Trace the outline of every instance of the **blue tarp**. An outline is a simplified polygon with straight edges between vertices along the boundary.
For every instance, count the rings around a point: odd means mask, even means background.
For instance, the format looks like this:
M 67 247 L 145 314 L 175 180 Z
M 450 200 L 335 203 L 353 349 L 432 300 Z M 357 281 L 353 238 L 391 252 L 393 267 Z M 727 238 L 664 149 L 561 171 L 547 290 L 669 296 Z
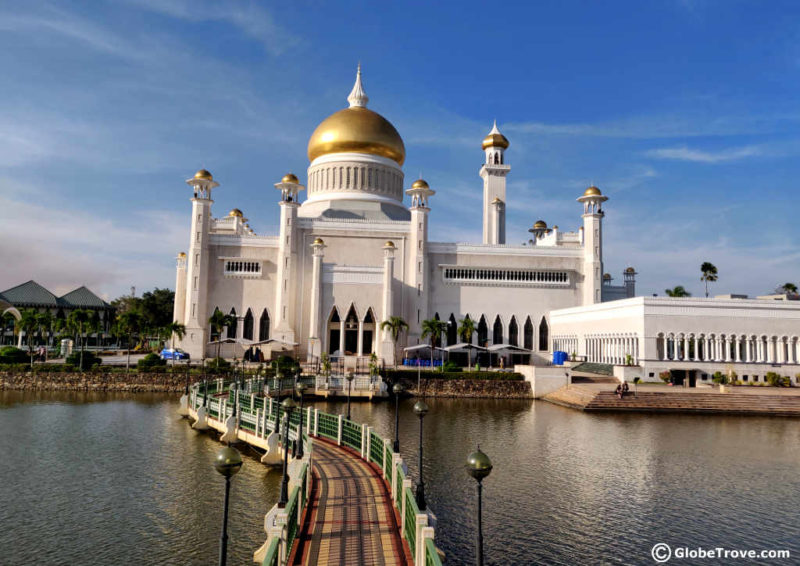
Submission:
M 557 365 L 561 366 L 568 358 L 568 354 L 563 351 L 553 351 L 553 365 Z

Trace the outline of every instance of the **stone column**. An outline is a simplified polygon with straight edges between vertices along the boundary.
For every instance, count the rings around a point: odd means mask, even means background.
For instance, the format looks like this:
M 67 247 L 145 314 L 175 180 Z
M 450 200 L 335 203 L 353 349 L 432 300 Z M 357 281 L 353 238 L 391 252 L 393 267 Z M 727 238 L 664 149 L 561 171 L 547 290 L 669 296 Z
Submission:
M 683 347 L 682 360 L 686 361 L 690 360 L 689 350 L 688 345 L 689 345 L 689 341 L 688 336 L 684 333 L 682 343 L 683 341 Z
M 662 338 L 663 346 L 662 355 L 661 359 L 663 360 L 667 360 L 668 358 L 668 339 L 666 335 L 666 333 Z
M 358 319 L 358 327 L 357 350 L 357 355 L 362 357 L 363 353 L 363 321 Z
M 774 342 L 773 337 L 767 337 L 766 349 L 767 349 L 766 353 L 767 363 L 774 363 L 775 358 L 774 357 Z
M 734 362 L 741 362 L 741 336 L 738 335 L 733 337 L 732 341 L 734 346 Z
M 316 238 L 311 245 L 312 249 L 312 272 L 309 314 L 308 361 L 312 361 L 314 356 L 319 356 L 321 352 L 322 334 L 320 327 L 321 313 L 322 265 L 325 247 L 324 242 L 321 238 Z M 320 346 L 320 350 L 316 352 L 318 344 Z
M 393 313 L 393 293 L 395 246 L 393 242 L 387 241 L 383 247 L 384 253 L 384 269 L 382 301 L 382 316 L 381 321 L 389 320 Z M 383 344 L 381 354 L 387 364 L 393 364 L 395 357 L 394 345 L 391 337 L 391 333 L 388 329 L 383 331 Z

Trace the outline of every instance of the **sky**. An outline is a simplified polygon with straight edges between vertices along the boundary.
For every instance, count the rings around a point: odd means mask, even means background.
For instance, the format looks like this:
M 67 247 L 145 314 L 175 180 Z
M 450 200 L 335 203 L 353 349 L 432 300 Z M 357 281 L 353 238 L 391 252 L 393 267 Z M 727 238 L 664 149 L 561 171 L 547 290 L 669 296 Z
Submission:
M 191 190 L 183 181 L 203 166 L 222 184 L 214 193 L 214 215 L 223 216 L 234 206 L 243 210 L 257 234 L 277 233 L 278 193 L 272 185 L 291 170 L 305 182 L 307 141 L 317 124 L 345 105 L 360 60 L 370 108 L 390 119 L 406 142 L 406 185 L 421 174 L 437 192 L 431 200 L 431 241 L 479 242 L 481 238 L 481 142 L 495 119 L 508 140 L 507 243 L 526 242 L 528 228 L 539 218 L 570 232 L 581 225 L 582 206 L 574 200 L 593 182 L 609 197 L 604 224 L 604 267 L 620 284 L 625 267 L 637 268 L 637 294 L 660 294 L 678 284 L 701 296 L 700 263 L 710 260 L 720 271 L 711 293 L 763 294 L 786 282 L 800 282 L 797 215 L 800 143 L 800 3 L 721 0 L 379 3 L 374 2 L 157 0 L 0 2 L 0 290 L 33 279 L 59 294 L 83 284 L 107 299 L 160 286 L 174 288 L 176 254 L 188 248 Z

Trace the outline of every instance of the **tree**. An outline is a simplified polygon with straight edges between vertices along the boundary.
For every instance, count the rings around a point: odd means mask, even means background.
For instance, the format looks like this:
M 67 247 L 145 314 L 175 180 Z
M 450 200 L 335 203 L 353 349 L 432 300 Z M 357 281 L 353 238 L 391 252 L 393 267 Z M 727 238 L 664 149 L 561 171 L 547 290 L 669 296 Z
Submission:
M 212 334 L 215 332 L 218 334 L 216 359 L 220 357 L 221 335 L 223 328 L 232 325 L 235 321 L 232 316 L 223 314 L 219 309 L 216 309 L 208 321 L 211 326 Z
M 84 335 L 84 330 L 91 318 L 90 312 L 83 309 L 75 309 L 68 314 L 67 321 L 75 331 L 76 329 L 80 347 L 80 366 L 82 372 L 83 370 Z
M 779 293 L 787 294 L 788 295 L 792 295 L 797 294 L 798 288 L 796 284 L 788 282 L 780 286 L 776 291 Z
M 475 322 L 470 317 L 466 317 L 463 319 L 459 320 L 458 334 L 464 342 L 471 345 L 472 341 L 472 337 L 476 330 Z M 471 370 L 471 349 L 468 349 L 468 365 Z
M 181 341 L 185 335 L 186 329 L 185 325 L 181 324 L 175 321 L 165 327 L 171 337 L 173 354 L 172 359 L 172 365 L 175 366 L 175 354 L 174 356 L 175 346 L 174 342 L 176 336 Z
M 671 289 L 665 289 L 666 294 L 670 297 L 690 297 L 691 295 L 683 286 L 679 285 Z
M 38 329 L 43 339 L 46 334 L 47 338 L 45 342 L 46 346 L 48 344 L 52 329 L 53 325 L 53 317 L 49 311 L 44 311 L 37 314 Z
M 133 310 L 129 310 L 119 315 L 116 323 L 117 333 L 127 336 L 127 344 L 126 373 L 129 372 L 130 362 L 130 353 L 133 336 L 138 334 L 141 330 L 142 326 L 142 317 L 139 312 Z
M 398 356 L 397 349 L 397 345 L 399 337 L 402 331 L 406 330 L 407 331 L 409 327 L 408 323 L 402 318 L 397 316 L 393 316 L 386 320 L 382 321 L 380 325 L 381 330 L 389 330 L 394 346 L 394 366 L 396 370 Z
M 17 323 L 19 330 L 25 333 L 30 359 L 31 368 L 33 368 L 33 337 L 39 326 L 37 315 L 37 312 L 33 309 L 26 309 L 21 313 L 21 317 Z
M 443 321 L 434 318 L 432 319 L 423 320 L 421 325 L 422 331 L 421 336 L 424 340 L 427 336 L 430 340 L 431 354 L 431 368 L 433 368 L 434 354 L 434 350 L 436 346 L 440 341 L 441 336 L 447 329 L 447 323 Z
M 705 284 L 705 294 L 706 298 L 709 296 L 708 285 L 709 282 L 716 282 L 718 278 L 718 272 L 716 267 L 712 263 L 708 262 L 703 262 L 701 266 L 701 270 L 702 274 L 701 279 Z M 689 296 L 688 294 L 684 296 Z

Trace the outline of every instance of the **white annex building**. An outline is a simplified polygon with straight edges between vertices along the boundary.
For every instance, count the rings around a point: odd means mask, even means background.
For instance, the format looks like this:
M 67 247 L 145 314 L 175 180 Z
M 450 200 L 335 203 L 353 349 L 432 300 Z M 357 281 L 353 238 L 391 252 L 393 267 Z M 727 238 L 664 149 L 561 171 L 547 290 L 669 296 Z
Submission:
M 324 352 L 356 357 L 376 352 L 387 364 L 395 357 L 391 336 L 380 330 L 380 322 L 399 315 L 411 326 L 400 340 L 410 345 L 420 343 L 421 321 L 433 317 L 448 322 L 447 344 L 457 343 L 456 322 L 469 316 L 478 330 L 473 340 L 482 346 L 507 344 L 529 351 L 541 363 L 552 350 L 550 312 L 557 309 L 588 305 L 635 295 L 635 271 L 630 267 L 624 274 L 624 286 L 612 286 L 603 271 L 602 227 L 606 197 L 594 185 L 577 197 L 576 214 L 582 213 L 582 224 L 572 233 L 536 221 L 529 245 L 506 244 L 506 179 L 511 169 L 504 155 L 510 144 L 495 125 L 483 141 L 484 163 L 478 173 L 483 182 L 482 243 L 430 242 L 428 217 L 436 192 L 422 179 L 407 183 L 403 171 L 405 150 L 402 138 L 388 120 L 370 109 L 359 71 L 346 108 L 327 117 L 312 134 L 308 146 L 309 167 L 305 186 L 294 174 L 287 174 L 276 185 L 281 226 L 278 235 L 255 235 L 240 209 L 218 218 L 212 215 L 212 192 L 220 185 L 207 170 L 199 170 L 187 183 L 193 188 L 190 248 L 178 256 L 175 319 L 188 327 L 181 346 L 194 357 L 213 355 L 208 319 L 216 309 L 235 316 L 238 324 L 227 329 L 227 335 L 245 346 L 270 339 L 297 346 L 301 355 L 310 359 Z

